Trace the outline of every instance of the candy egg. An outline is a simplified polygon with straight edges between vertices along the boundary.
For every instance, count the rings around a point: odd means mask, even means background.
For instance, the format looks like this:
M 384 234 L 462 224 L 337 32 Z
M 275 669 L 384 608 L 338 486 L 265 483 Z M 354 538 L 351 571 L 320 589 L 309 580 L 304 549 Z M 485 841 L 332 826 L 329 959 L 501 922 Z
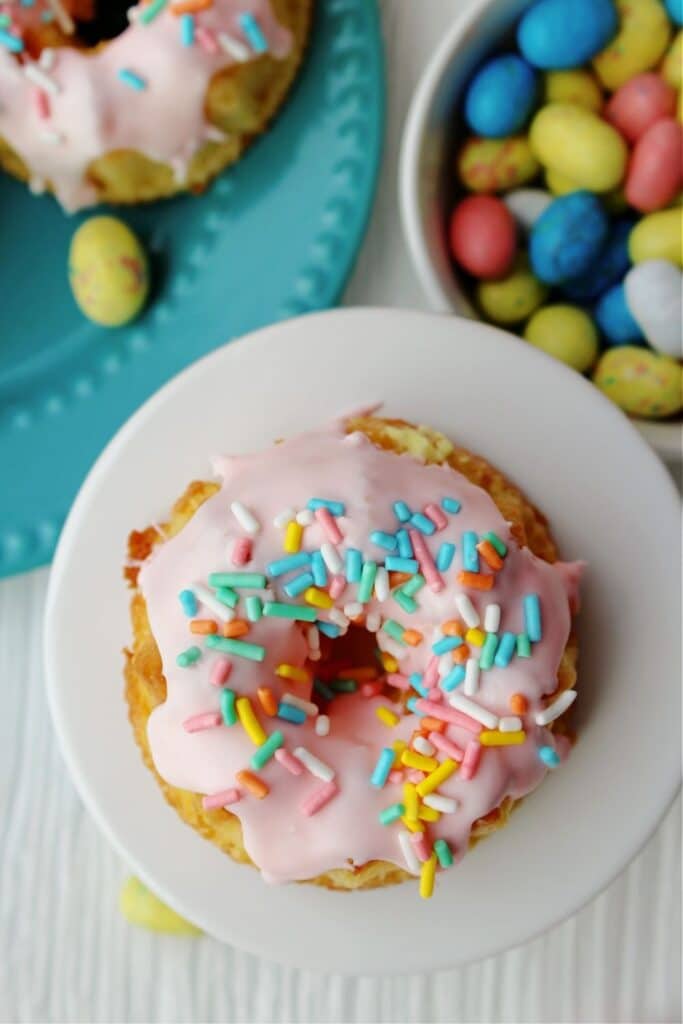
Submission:
M 637 75 L 619 88 L 610 99 L 604 111 L 605 118 L 631 143 L 636 142 L 653 123 L 662 118 L 672 116 L 676 107 L 676 91 L 660 75 L 651 72 Z
M 534 66 L 545 69 L 563 69 L 577 67 L 589 60 L 602 50 L 617 31 L 618 19 L 613 0 L 541 0 L 530 7 L 520 20 L 517 31 L 517 41 L 521 54 Z
M 680 207 L 656 212 L 642 218 L 633 229 L 629 238 L 629 253 L 633 263 L 659 259 L 667 260 L 680 266 L 683 264 L 683 212 Z
M 617 131 L 603 120 L 584 108 L 570 104 L 549 104 L 537 113 L 531 125 L 529 139 L 533 153 L 546 168 L 559 173 L 576 182 L 578 187 L 600 193 L 608 191 L 619 185 L 624 174 L 628 153 L 626 145 Z
M 547 297 L 547 288 L 530 272 L 527 260 L 519 256 L 511 273 L 501 280 L 480 282 L 476 289 L 477 302 L 488 319 L 498 324 L 514 324 L 527 318 Z
M 683 274 L 677 266 L 665 260 L 648 260 L 633 267 L 626 276 L 624 283 L 625 294 L 629 309 L 650 344 L 661 353 L 678 359 L 683 358 L 682 343 L 682 316 Z
M 595 113 L 599 113 L 603 105 L 603 95 L 599 83 L 593 74 L 585 69 L 549 71 L 544 77 L 544 98 L 546 103 L 568 103 L 581 106 Z
M 670 25 L 665 11 L 659 0 L 616 0 L 619 16 L 619 30 L 606 47 L 593 61 L 593 66 L 604 86 L 611 91 L 615 90 L 637 74 L 655 67 L 667 47 L 670 36 Z
M 147 297 L 149 284 L 146 254 L 135 235 L 122 221 L 110 216 L 95 216 L 82 223 L 73 236 L 69 253 L 69 280 L 75 300 L 86 317 L 103 326 L 116 327 L 131 321 L 140 311 Z
M 529 240 L 529 253 L 532 269 L 539 279 L 549 284 L 557 284 L 580 275 L 596 258 L 608 236 L 608 219 L 599 201 L 593 194 L 586 191 L 578 191 L 554 200 L 533 226 Z
M 511 135 L 523 128 L 534 106 L 537 93 L 537 81 L 535 72 L 526 62 L 516 55 L 508 54 L 489 60 L 479 71 L 472 80 L 466 92 L 464 110 L 466 120 L 471 129 L 481 137 L 499 138 Z
M 640 347 L 622 346 L 607 350 L 599 360 L 593 375 L 593 381 L 612 401 L 625 411 L 633 415 L 649 418 L 663 418 L 679 412 L 683 405 L 683 384 L 680 367 L 674 360 L 658 355 Z
M 630 205 L 645 213 L 661 209 L 669 204 L 677 194 L 683 184 L 683 127 L 671 117 L 653 123 L 637 142 L 630 159 L 625 186 L 625 195 Z
M 460 152 L 457 163 L 458 174 L 465 186 L 473 192 L 483 192 L 500 191 L 514 188 L 532 179 L 538 174 L 540 167 L 530 148 L 528 140 L 525 136 L 513 136 L 505 139 L 495 140 L 472 138 L 467 141 Z
M 513 217 L 501 199 L 490 196 L 470 196 L 459 202 L 452 214 L 450 229 L 451 250 L 456 262 L 474 276 L 480 278 L 495 278 L 504 276 L 510 268 L 514 259 L 516 244 L 516 232 Z
M 683 0 L 665 0 L 665 4 L 667 12 L 672 21 L 679 26 L 683 23 Z
M 574 306 L 558 304 L 543 307 L 534 313 L 525 327 L 524 336 L 530 343 L 581 372 L 588 371 L 598 357 L 598 335 L 592 320 L 584 311 Z
M 594 310 L 595 319 L 609 345 L 616 345 L 635 344 L 643 338 L 643 333 L 639 325 L 632 315 L 626 300 L 624 287 L 623 283 L 619 283 L 606 291 L 600 298 Z
M 552 201 L 552 196 L 547 192 L 541 189 L 517 189 L 508 193 L 503 197 L 503 201 L 510 211 L 521 229 L 527 232 Z
M 545 181 L 549 190 L 553 196 L 562 196 L 580 190 L 580 186 L 572 179 L 556 171 L 551 170 L 547 170 L 545 174 Z
M 682 84 L 683 74 L 683 29 L 677 33 L 660 66 L 661 75 L 667 83 L 675 89 L 680 89 Z
M 573 300 L 588 301 L 595 299 L 617 282 L 621 280 L 631 265 L 628 247 L 629 237 L 635 221 L 632 217 L 626 216 L 613 221 L 608 238 L 593 262 L 589 265 L 582 275 L 565 282 L 561 286 L 563 293 Z

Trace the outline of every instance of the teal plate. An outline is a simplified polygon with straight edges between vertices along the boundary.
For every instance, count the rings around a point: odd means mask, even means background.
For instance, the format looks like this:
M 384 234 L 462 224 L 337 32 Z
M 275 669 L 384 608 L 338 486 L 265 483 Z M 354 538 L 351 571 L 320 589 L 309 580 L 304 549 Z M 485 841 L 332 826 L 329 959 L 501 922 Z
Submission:
M 67 284 L 67 252 L 71 236 L 83 217 L 67 217 L 51 197 L 36 198 L 14 180 L 0 175 L 0 285 L 0 493 L 0 577 L 49 562 L 64 518 L 86 471 L 122 422 L 157 388 L 191 362 L 234 337 L 268 323 L 333 305 L 340 296 L 364 233 L 372 201 L 381 152 L 384 109 L 383 55 L 379 19 L 374 0 L 318 0 L 312 37 L 306 60 L 286 105 L 269 132 L 202 197 L 188 197 L 124 211 L 121 215 L 138 233 L 150 253 L 156 290 L 144 315 L 128 328 L 108 330 L 87 322 L 77 310 Z M 158 458 L 173 458 L 173 449 L 184 442 L 182 422 Z M 242 384 L 253 389 L 253 415 L 259 416 L 259 381 Z

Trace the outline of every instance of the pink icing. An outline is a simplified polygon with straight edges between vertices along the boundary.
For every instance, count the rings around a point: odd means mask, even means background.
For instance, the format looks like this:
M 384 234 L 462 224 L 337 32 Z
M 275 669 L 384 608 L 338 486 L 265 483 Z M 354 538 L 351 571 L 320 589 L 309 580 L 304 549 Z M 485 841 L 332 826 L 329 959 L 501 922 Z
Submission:
M 257 454 L 214 460 L 223 484 L 176 537 L 155 549 L 138 576 L 167 681 L 167 699 L 149 716 L 148 735 L 155 767 L 169 784 L 207 795 L 232 787 L 236 772 L 246 767 L 255 749 L 239 725 L 188 733 L 182 724 L 191 716 L 217 710 L 220 696 L 210 682 L 216 655 L 207 649 L 195 667 L 177 668 L 176 654 L 203 638 L 190 635 L 177 593 L 215 571 L 230 571 L 230 550 L 243 533 L 229 507 L 239 499 L 257 516 L 262 528 L 254 538 L 249 571 L 262 571 L 270 561 L 283 557 L 282 532 L 272 522 L 285 506 L 301 510 L 314 495 L 345 503 L 345 515 L 337 520 L 346 544 L 381 562 L 386 553 L 368 540 L 373 530 L 396 531 L 392 502 L 400 498 L 416 511 L 447 496 L 461 501 L 461 512 L 448 516 L 447 526 L 425 542 L 434 553 L 444 540 L 457 544 L 455 559 L 438 594 L 425 587 L 418 593 L 418 611 L 408 615 L 390 598 L 381 605 L 374 597 L 365 608 L 425 634 L 420 646 L 401 648 L 381 630 L 375 636 L 380 649 L 400 654 L 400 675 L 425 671 L 440 624 L 455 617 L 463 530 L 494 531 L 508 546 L 508 554 L 491 592 L 468 592 L 482 618 L 486 603 L 497 602 L 502 608 L 500 631 L 523 632 L 522 596 L 530 592 L 539 594 L 544 631 L 529 660 L 514 657 L 507 668 L 481 672 L 479 691 L 471 698 L 498 716 L 509 715 L 509 695 L 522 692 L 530 704 L 522 722 L 528 738 L 522 745 L 484 748 L 473 778 L 468 782 L 457 771 L 437 791 L 457 800 L 458 808 L 430 826 L 430 839 L 446 838 L 458 859 L 465 853 L 472 823 L 495 808 L 507 796 L 520 797 L 539 785 L 547 770 L 536 752 L 542 744 L 552 745 L 563 758 L 568 749 L 533 720 L 556 685 L 556 673 L 570 630 L 569 592 L 574 590 L 579 571 L 544 562 L 513 542 L 510 530 L 489 495 L 448 467 L 422 464 L 413 457 L 379 450 L 359 432 L 345 436 L 339 424 L 323 432 L 299 436 Z M 313 719 L 300 726 L 259 715 L 267 732 L 280 728 L 289 752 L 301 745 L 334 769 L 339 792 L 310 818 L 300 808 L 310 806 L 322 783 L 306 771 L 296 778 L 283 769 L 280 755 L 259 772 L 271 790 L 266 800 L 245 797 L 230 809 L 242 822 L 245 847 L 267 881 L 305 880 L 328 870 L 379 859 L 405 866 L 398 837 L 402 825 L 381 826 L 378 812 L 403 797 L 394 773 L 381 790 L 369 785 L 379 751 L 397 739 L 409 740 L 419 720 L 408 712 L 395 728 L 387 728 L 374 713 L 379 706 L 397 708 L 384 696 L 338 695 L 328 708 L 330 731 L 328 736 L 316 736 Z M 307 700 L 311 686 L 286 684 L 274 671 L 281 662 L 304 666 L 308 650 L 305 625 L 266 617 L 253 624 L 247 640 L 267 648 L 262 665 L 235 656 L 228 685 L 239 695 L 251 695 L 258 715 L 257 687 L 268 685 L 277 696 L 290 689 Z M 473 742 L 473 731 L 451 724 L 443 735 L 463 751 Z M 315 551 L 327 536 L 316 519 L 304 532 L 304 548 Z M 268 581 L 278 600 L 289 601 L 280 588 L 292 575 Z M 348 585 L 338 607 L 355 598 L 356 585 Z
M 97 202 L 95 190 L 85 177 L 90 162 L 114 150 L 131 149 L 173 166 L 179 184 L 183 182 L 189 162 L 205 140 L 225 137 L 205 119 L 204 104 L 209 80 L 220 69 L 235 62 L 223 50 L 211 54 L 196 41 L 192 46 L 181 45 L 179 18 L 168 7 L 147 26 L 133 20 L 121 34 L 96 51 L 81 51 L 68 47 L 54 50 L 54 66 L 47 72 L 59 89 L 58 95 L 42 95 L 44 103 L 36 103 L 36 85 L 24 74 L 24 65 L 33 63 L 26 53 L 16 56 L 0 46 L 0 136 L 5 138 L 31 170 L 33 190 L 42 191 L 49 182 L 62 206 L 71 212 Z M 195 16 L 199 28 L 214 35 L 222 31 L 246 44 L 238 23 L 238 16 L 246 11 L 256 17 L 273 55 L 282 58 L 290 52 L 291 33 L 277 22 L 268 0 L 213 0 L 213 6 Z M 0 12 L 9 13 L 18 29 L 34 25 L 49 5 L 43 0 L 38 0 L 33 7 L 0 4 Z M 119 69 L 130 69 L 148 84 L 142 92 L 133 90 L 118 78 Z M 141 4 L 132 4 L 134 14 L 140 10 Z

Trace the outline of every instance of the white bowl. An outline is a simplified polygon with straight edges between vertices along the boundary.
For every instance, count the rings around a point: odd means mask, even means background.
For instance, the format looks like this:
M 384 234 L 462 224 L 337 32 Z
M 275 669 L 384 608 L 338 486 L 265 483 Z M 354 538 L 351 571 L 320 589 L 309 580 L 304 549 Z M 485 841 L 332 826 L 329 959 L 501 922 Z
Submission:
M 400 158 L 399 185 L 402 221 L 407 245 L 419 280 L 434 311 L 474 318 L 478 317 L 455 271 L 448 251 L 446 226 L 454 189 L 454 171 L 449 168 L 459 127 L 455 113 L 461 91 L 475 69 L 488 54 L 494 52 L 531 0 L 469 0 L 468 4 L 456 18 L 424 70 L 414 95 L 405 124 Z M 673 460 L 681 458 L 681 424 L 634 420 L 635 425 L 664 459 Z M 518 336 L 511 334 L 511 338 L 519 342 Z

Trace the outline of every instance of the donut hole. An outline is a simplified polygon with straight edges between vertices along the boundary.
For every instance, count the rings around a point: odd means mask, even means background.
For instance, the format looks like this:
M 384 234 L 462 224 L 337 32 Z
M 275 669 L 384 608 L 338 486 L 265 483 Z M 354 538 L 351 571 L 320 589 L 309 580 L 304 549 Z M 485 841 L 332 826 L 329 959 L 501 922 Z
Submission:
M 120 0 L 72 0 L 72 14 L 77 27 L 77 35 L 80 42 L 87 47 L 94 47 L 101 43 L 114 38 L 122 33 L 128 24 L 127 12 L 131 5 L 129 0 L 125 3 Z
M 310 663 L 310 667 L 315 677 L 339 694 L 346 692 L 357 692 L 367 683 L 379 682 L 385 673 L 379 657 L 376 635 L 368 631 L 361 625 L 351 624 L 346 633 L 334 639 L 321 637 L 321 659 Z M 324 710 L 326 704 L 329 711 L 329 703 L 323 694 L 315 690 L 312 698 Z M 357 683 L 356 687 L 352 688 L 351 683 Z

